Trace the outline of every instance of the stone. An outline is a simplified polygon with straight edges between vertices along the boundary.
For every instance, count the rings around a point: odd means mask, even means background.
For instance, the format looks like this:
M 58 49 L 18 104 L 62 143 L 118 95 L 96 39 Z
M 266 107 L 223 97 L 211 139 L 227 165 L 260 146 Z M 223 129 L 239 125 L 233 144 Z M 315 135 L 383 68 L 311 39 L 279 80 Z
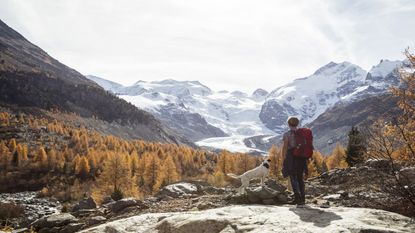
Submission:
M 399 178 L 404 184 L 405 185 L 415 185 L 415 167 L 407 167 L 409 168 L 404 168 L 399 171 Z
M 171 184 L 164 187 L 155 195 L 159 197 L 167 196 L 175 198 L 182 196 L 190 195 L 195 194 L 200 194 L 200 186 L 197 186 L 199 185 L 188 182 L 181 182 L 179 183 Z
M 148 206 L 143 203 L 139 200 L 134 198 L 125 198 L 118 201 L 108 204 L 108 207 L 111 211 L 116 213 L 121 211 L 129 207 L 139 206 L 139 207 L 143 209 L 148 208 Z
M 19 229 L 16 229 L 11 232 L 12 233 L 24 233 L 29 232 L 29 229 L 27 228 L 23 228 Z
M 199 203 L 197 206 L 197 209 L 200 210 L 204 210 L 217 207 L 217 205 L 216 205 L 211 202 L 201 202 L 203 203 Z
M 81 233 L 116 232 L 149 232 L 168 233 L 177 232 L 184 233 L 207 232 L 268 232 L 272 231 L 292 233 L 303 232 L 400 232 L 415 232 L 415 225 L 412 219 L 395 213 L 380 210 L 361 208 L 333 207 L 328 209 L 324 209 L 316 207 L 306 206 L 299 208 L 291 206 L 232 205 L 224 207 L 200 211 L 165 213 L 150 213 L 117 220 L 81 231 Z
M 92 217 L 87 220 L 89 226 L 90 225 L 95 225 L 106 221 L 107 219 L 105 217 L 101 216 L 96 216 Z
M 59 230 L 59 233 L 72 233 L 77 232 L 83 228 L 86 225 L 82 223 L 71 223 L 67 225 Z
M 271 198 L 272 199 L 266 199 L 262 200 L 263 204 L 266 205 L 273 205 L 277 202 L 275 200 Z
M 104 205 L 114 202 L 114 201 L 111 196 L 108 196 L 104 197 L 104 198 L 101 204 L 102 205 Z
M 237 193 L 238 194 L 227 196 L 226 200 L 234 204 L 264 204 L 271 205 L 282 204 L 286 204 L 288 200 L 287 192 L 285 187 L 275 182 L 271 181 L 269 183 L 263 186 L 255 187 L 248 187 L 245 193 L 241 194 Z
M 72 211 L 74 212 L 80 210 L 84 210 L 93 209 L 97 208 L 97 205 L 95 201 L 92 197 L 90 197 L 82 200 L 73 207 Z
M 32 227 L 38 230 L 43 228 L 47 228 L 60 227 L 66 225 L 70 223 L 78 222 L 78 219 L 72 215 L 68 213 L 62 213 L 60 214 L 56 214 L 48 216 L 43 217 L 37 220 L 31 224 Z

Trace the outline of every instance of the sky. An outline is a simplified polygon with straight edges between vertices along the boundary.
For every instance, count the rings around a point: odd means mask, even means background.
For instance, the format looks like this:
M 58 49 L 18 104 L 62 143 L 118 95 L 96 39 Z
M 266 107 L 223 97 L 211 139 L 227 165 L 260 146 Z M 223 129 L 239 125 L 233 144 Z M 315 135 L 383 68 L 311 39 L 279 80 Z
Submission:
M 260 87 L 270 91 L 297 78 L 308 76 L 320 67 L 332 61 L 336 62 L 349 61 L 368 70 L 382 59 L 399 60 L 404 59 L 403 50 L 408 47 L 415 51 L 415 0 L 214 0 L 13 0 L 0 0 L 0 19 L 47 52 L 56 59 L 86 75 L 91 74 L 129 86 L 139 80 L 151 81 L 168 79 L 185 80 L 197 80 L 215 90 L 238 90 L 251 92 Z

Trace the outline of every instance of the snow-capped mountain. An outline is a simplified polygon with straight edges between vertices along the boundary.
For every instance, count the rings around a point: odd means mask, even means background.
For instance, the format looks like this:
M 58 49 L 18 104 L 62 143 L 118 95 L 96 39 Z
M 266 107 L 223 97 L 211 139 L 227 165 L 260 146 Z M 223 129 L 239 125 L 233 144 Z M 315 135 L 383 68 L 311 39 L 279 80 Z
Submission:
M 259 118 L 259 113 L 268 93 L 267 91 L 260 89 L 256 90 L 252 95 L 239 91 L 230 92 L 226 91 L 214 92 L 209 88 L 197 81 L 178 81 L 170 79 L 161 81 L 155 81 L 151 82 L 139 81 L 131 86 L 120 86 L 101 78 L 93 76 L 87 76 L 96 82 L 105 89 L 112 92 L 122 98 L 142 109 L 150 111 L 172 128 L 178 131 L 194 141 L 201 146 L 231 150 L 232 151 L 250 151 L 255 149 L 246 147 L 242 139 L 254 135 L 274 134 L 266 126 L 262 124 Z
M 277 133 L 282 133 L 286 128 L 286 121 L 289 116 L 297 116 L 301 119 L 303 124 L 308 123 L 316 118 L 328 108 L 334 105 L 344 97 L 354 92 L 365 83 L 367 72 L 358 66 L 347 62 L 338 63 L 331 62 L 316 71 L 313 75 L 303 78 L 295 80 L 293 82 L 276 89 L 269 94 L 266 101 L 263 106 L 260 114 L 260 118 L 265 125 Z
M 303 125 L 311 122 L 328 109 L 338 104 L 358 100 L 383 93 L 392 85 L 398 85 L 399 80 L 397 71 L 402 62 L 383 60 L 368 72 L 356 65 L 347 62 L 337 63 L 331 62 L 320 68 L 308 77 L 297 79 L 290 83 L 280 87 L 269 93 L 265 90 L 259 88 L 251 94 L 238 91 L 230 92 L 225 90 L 216 92 L 197 81 L 178 81 L 170 79 L 150 82 L 140 81 L 131 86 L 125 86 L 94 76 L 87 76 L 105 89 L 110 91 L 140 108 L 151 112 L 172 128 L 181 133 L 201 146 L 245 152 L 250 151 L 265 152 L 270 144 L 264 141 L 275 142 L 275 138 L 286 130 L 286 118 L 291 115 L 299 116 Z M 253 140 L 248 139 L 259 135 L 263 135 Z

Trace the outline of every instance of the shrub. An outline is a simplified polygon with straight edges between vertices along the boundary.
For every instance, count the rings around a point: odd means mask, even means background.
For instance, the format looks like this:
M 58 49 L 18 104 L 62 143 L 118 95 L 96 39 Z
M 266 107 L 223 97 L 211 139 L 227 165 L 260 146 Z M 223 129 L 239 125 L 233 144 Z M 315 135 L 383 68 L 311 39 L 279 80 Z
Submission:
M 111 195 L 111 198 L 116 201 L 121 200 L 124 196 L 123 192 L 119 189 L 117 187 Z
M 5 220 L 9 219 L 16 218 L 20 217 L 24 212 L 24 208 L 20 205 L 15 204 L 11 203 L 0 203 L 0 220 Z

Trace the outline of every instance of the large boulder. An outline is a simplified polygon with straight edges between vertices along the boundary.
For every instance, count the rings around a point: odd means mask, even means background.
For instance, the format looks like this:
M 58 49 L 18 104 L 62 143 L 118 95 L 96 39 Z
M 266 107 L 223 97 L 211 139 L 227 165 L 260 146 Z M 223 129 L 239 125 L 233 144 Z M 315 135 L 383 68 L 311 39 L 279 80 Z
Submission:
M 406 167 L 408 168 L 404 168 L 399 171 L 399 177 L 401 181 L 402 181 L 404 185 L 413 187 L 414 185 L 415 187 L 415 167 Z
M 59 214 L 56 214 L 48 216 L 43 217 L 37 220 L 30 225 L 35 229 L 38 230 L 46 228 L 50 229 L 67 225 L 71 223 L 75 223 L 78 222 L 78 219 L 72 215 L 68 213 L 63 213 Z
M 380 210 L 360 208 L 332 207 L 328 209 L 313 207 L 298 208 L 290 206 L 282 206 L 236 205 L 226 207 L 201 211 L 166 213 L 154 213 L 144 214 L 107 223 L 81 231 L 83 233 L 88 233 L 111 232 L 117 233 L 138 232 L 148 232 L 169 233 L 174 232 L 187 233 L 204 232 L 208 233 L 231 232 L 284 232 L 288 233 L 307 232 L 374 232 L 378 233 L 397 232 L 415 232 L 415 225 L 412 219 L 398 214 Z
M 72 211 L 75 212 L 81 210 L 86 210 L 93 209 L 97 208 L 97 205 L 95 201 L 92 197 L 90 197 L 82 200 L 73 207 Z
M 179 183 L 171 184 L 164 187 L 155 195 L 161 198 L 166 197 L 166 196 L 176 198 L 182 196 L 186 196 L 194 194 L 199 194 L 200 192 L 200 185 L 194 183 L 186 182 L 181 182 Z
M 116 213 L 120 212 L 125 209 L 131 207 L 138 207 L 144 209 L 148 208 L 142 201 L 134 198 L 125 198 L 108 204 L 107 206 L 112 212 Z
M 272 180 L 268 180 L 264 186 L 256 187 L 248 187 L 245 193 L 238 193 L 229 195 L 226 199 L 229 203 L 236 204 L 258 204 L 273 205 L 286 204 L 288 200 L 288 192 L 286 187 Z

